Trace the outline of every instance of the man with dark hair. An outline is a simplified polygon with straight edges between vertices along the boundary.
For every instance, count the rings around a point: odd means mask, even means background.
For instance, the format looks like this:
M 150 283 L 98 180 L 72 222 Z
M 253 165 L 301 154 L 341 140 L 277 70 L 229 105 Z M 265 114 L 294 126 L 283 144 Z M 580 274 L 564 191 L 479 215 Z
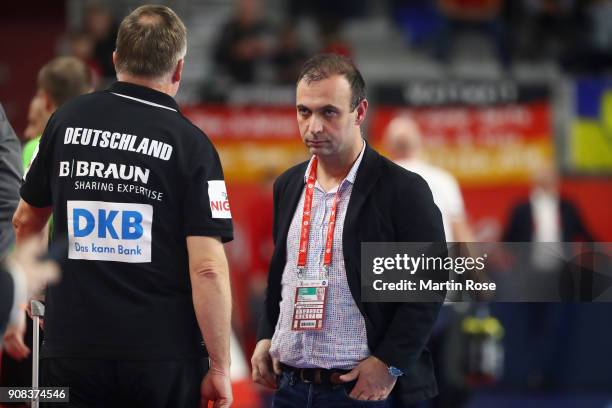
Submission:
M 68 238 L 62 281 L 48 288 L 41 375 L 43 386 L 70 386 L 70 405 L 80 407 L 103 406 L 194 407 L 213 399 L 218 407 L 229 407 L 233 399 L 229 375 L 229 346 L 231 301 L 227 261 L 222 243 L 232 239 L 231 215 L 219 156 L 207 137 L 182 116 L 174 99 L 180 84 L 186 48 L 186 29 L 177 15 L 165 6 L 141 6 L 124 19 L 120 27 L 114 60 L 118 81 L 105 91 L 81 96 L 61 106 L 49 121 L 20 193 L 22 198 L 13 221 L 18 241 L 43 228 L 52 211 L 54 219 L 53 239 Z
M 306 62 L 297 84 L 296 101 L 298 127 L 303 140 L 313 158 L 288 170 L 277 179 L 274 186 L 274 221 L 273 236 L 275 247 L 270 266 L 264 311 L 259 327 L 258 342 L 252 358 L 254 381 L 277 390 L 274 399 L 274 407 L 355 407 L 359 406 L 404 407 L 437 394 L 430 355 L 425 345 L 442 302 L 420 303 L 369 303 L 361 301 L 361 242 L 445 242 L 440 213 L 424 180 L 381 156 L 367 145 L 362 136 L 360 128 L 365 119 L 368 105 L 364 80 L 354 64 L 345 57 L 323 53 Z M 310 293 L 311 287 L 324 305 L 322 313 L 300 318 L 297 307 L 302 302 L 300 293 Z

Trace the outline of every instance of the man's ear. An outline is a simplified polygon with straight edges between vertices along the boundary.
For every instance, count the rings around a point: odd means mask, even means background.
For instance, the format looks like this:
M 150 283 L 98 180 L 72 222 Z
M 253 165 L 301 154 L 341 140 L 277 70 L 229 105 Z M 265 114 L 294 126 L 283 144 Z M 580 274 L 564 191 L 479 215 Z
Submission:
M 172 83 L 175 83 L 180 82 L 184 65 L 184 58 L 181 58 L 178 62 L 172 75 Z
M 358 105 L 356 108 L 357 115 L 355 121 L 355 125 L 359 126 L 364 122 L 366 115 L 368 106 L 368 102 L 367 99 L 363 99 Z
M 116 63 L 117 57 L 116 51 L 113 51 L 112 56 L 113 65 L 116 71 L 116 67 L 117 61 Z
M 53 113 L 57 108 L 56 104 L 50 95 L 47 91 L 43 89 L 39 89 L 38 92 L 38 96 L 43 100 L 45 112 L 49 115 Z

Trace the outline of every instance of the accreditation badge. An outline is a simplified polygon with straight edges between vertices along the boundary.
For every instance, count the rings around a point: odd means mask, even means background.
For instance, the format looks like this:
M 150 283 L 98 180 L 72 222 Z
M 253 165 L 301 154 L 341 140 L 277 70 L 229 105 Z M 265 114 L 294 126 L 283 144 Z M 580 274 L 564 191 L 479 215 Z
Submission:
M 301 331 L 322 330 L 324 321 L 326 298 L 327 297 L 328 281 L 319 279 L 314 279 L 310 280 L 300 280 L 296 289 L 292 327 L 292 331 Z

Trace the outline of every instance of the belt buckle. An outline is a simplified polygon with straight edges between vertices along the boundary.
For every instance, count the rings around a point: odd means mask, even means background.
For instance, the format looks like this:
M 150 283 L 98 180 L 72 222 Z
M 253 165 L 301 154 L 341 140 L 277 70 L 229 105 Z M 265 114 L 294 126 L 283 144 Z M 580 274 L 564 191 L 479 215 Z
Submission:
M 304 379 L 304 375 L 305 369 L 301 369 L 300 372 L 300 380 L 305 383 L 310 384 L 308 383 L 312 383 L 312 381 L 305 378 Z

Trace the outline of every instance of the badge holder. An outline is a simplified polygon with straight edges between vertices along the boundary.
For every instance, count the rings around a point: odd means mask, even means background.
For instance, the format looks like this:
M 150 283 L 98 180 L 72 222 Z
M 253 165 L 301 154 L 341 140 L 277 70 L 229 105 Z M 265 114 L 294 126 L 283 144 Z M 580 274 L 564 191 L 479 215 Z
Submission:
M 306 331 L 321 330 L 323 327 L 328 286 L 328 282 L 327 278 L 321 279 L 302 279 L 300 276 L 295 295 L 293 318 L 291 327 L 293 331 Z

